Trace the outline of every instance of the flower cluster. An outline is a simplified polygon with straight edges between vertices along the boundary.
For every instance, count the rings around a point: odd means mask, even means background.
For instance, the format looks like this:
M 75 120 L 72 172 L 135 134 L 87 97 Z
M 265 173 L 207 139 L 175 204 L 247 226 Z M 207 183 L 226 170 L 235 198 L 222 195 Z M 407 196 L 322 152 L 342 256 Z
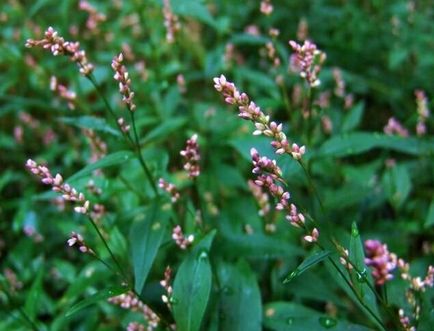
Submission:
M 423 279 L 420 277 L 412 277 L 410 273 L 410 265 L 402 259 L 398 259 L 397 266 L 402 278 L 409 283 L 409 287 L 406 292 L 406 299 L 408 303 L 411 308 L 412 313 L 410 317 L 406 316 L 404 309 L 399 309 L 399 317 L 401 324 L 406 331 L 415 331 L 416 327 L 413 325 L 417 325 L 420 315 L 421 308 L 420 301 L 416 298 L 420 295 L 416 293 L 424 292 L 427 287 L 433 287 L 434 283 L 434 267 L 430 265 L 428 269 L 426 277 Z
M 305 146 L 300 147 L 294 143 L 291 145 L 286 136 L 282 131 L 282 124 L 278 124 L 275 122 L 270 122 L 270 117 L 264 114 L 258 106 L 254 102 L 250 100 L 249 96 L 245 93 L 240 92 L 232 82 L 227 81 L 225 75 L 220 75 L 222 76 L 214 78 L 215 89 L 223 95 L 226 103 L 238 106 L 239 112 L 239 116 L 243 119 L 252 121 L 255 125 L 256 129 L 253 133 L 255 135 L 259 135 L 264 134 L 265 136 L 273 138 L 271 145 L 275 148 L 277 154 L 282 154 L 286 153 L 299 160 L 305 152 Z
M 147 331 L 151 331 L 157 328 L 160 322 L 160 319 L 156 313 L 150 308 L 146 305 L 141 302 L 140 300 L 133 292 L 129 291 L 129 292 L 113 297 L 109 298 L 108 301 L 113 304 L 119 305 L 122 308 L 136 312 L 142 313 L 147 322 Z M 136 329 L 132 328 L 132 330 L 139 330 L 141 329 Z
M 335 95 L 339 97 L 344 97 L 345 95 L 345 91 L 346 85 L 345 87 L 345 82 L 343 79 L 341 70 L 337 68 L 334 68 L 332 72 L 334 80 L 336 85 L 334 91 Z
M 96 31 L 98 28 L 99 23 L 104 22 L 106 19 L 106 15 L 103 14 L 97 11 L 88 1 L 82 0 L 79 3 L 79 9 L 85 11 L 89 15 L 87 20 L 86 23 L 86 28 L 91 31 Z
M 23 287 L 23 283 L 18 279 L 16 274 L 13 270 L 9 268 L 5 268 L 4 271 L 3 275 L 7 283 L 9 290 L 13 293 L 17 292 L 19 290 Z
M 340 254 L 340 258 L 339 259 L 341 264 L 349 271 L 353 270 L 353 266 L 349 260 L 349 253 L 348 249 L 344 249 L 343 247 L 339 246 L 338 245 L 338 250 Z
M 23 229 L 24 234 L 28 237 L 32 238 L 34 242 L 38 243 L 43 241 L 44 239 L 44 237 L 37 231 L 36 227 L 32 224 L 26 224 Z
M 305 218 L 303 214 L 298 212 L 297 207 L 293 204 L 289 204 L 290 193 L 283 188 L 280 184 L 284 183 L 281 170 L 277 165 L 275 160 L 271 160 L 264 156 L 260 156 L 256 149 L 252 148 L 251 153 L 253 168 L 252 172 L 257 176 L 255 184 L 263 188 L 278 201 L 275 207 L 278 210 L 284 210 L 286 213 L 286 219 L 295 227 L 301 228 L 307 231 L 305 224 Z M 318 230 L 315 227 L 309 234 L 304 237 L 304 240 L 308 242 L 314 242 L 318 240 L 319 234 Z
M 146 330 L 144 325 L 137 322 L 130 322 L 127 326 L 127 331 L 144 331 Z
M 267 55 L 268 57 L 271 61 L 274 67 L 278 67 L 281 63 L 280 59 L 277 55 L 276 49 L 273 43 L 273 42 L 269 41 L 271 42 L 267 42 L 265 48 L 266 46 Z
M 74 110 L 75 108 L 76 97 L 76 93 L 74 91 L 68 90 L 66 86 L 59 83 L 56 77 L 52 76 L 50 80 L 50 87 L 51 91 L 55 92 L 59 97 L 67 101 L 67 106 L 68 104 L 69 109 Z
M 298 40 L 303 41 L 305 41 L 308 37 L 309 31 L 309 27 L 308 22 L 305 17 L 301 18 L 298 24 L 297 31 L 296 35 Z
M 187 140 L 185 150 L 180 151 L 180 155 L 184 157 L 184 169 L 187 171 L 190 178 L 198 177 L 200 174 L 200 167 L 199 162 L 201 158 L 199 148 L 197 141 L 198 137 L 195 133 L 191 138 Z
M 83 238 L 80 234 L 73 232 L 72 233 L 70 239 L 69 238 L 67 242 L 70 247 L 75 246 L 83 253 L 88 253 L 92 254 L 94 253 L 86 244 Z
M 192 234 L 186 237 L 184 234 L 180 225 L 178 225 L 173 228 L 172 237 L 176 244 L 178 246 L 183 250 L 184 250 L 193 243 L 194 239 L 194 235 Z
M 264 216 L 269 213 L 270 210 L 269 197 L 267 193 L 263 191 L 262 187 L 258 185 L 253 181 L 249 179 L 248 184 L 249 188 L 257 202 L 260 208 L 258 214 L 263 217 Z
M 131 80 L 125 66 L 122 63 L 124 58 L 122 53 L 121 53 L 113 58 L 111 66 L 115 72 L 113 78 L 119 82 L 119 90 L 122 96 L 122 100 L 126 105 L 131 112 L 135 112 L 136 106 L 133 101 L 134 93 L 131 89 Z
M 372 268 L 372 275 L 377 285 L 383 285 L 387 281 L 393 278 L 393 275 L 390 273 L 397 267 L 397 258 L 395 254 L 389 252 L 387 245 L 382 243 L 377 240 L 366 240 L 364 244 L 366 253 L 365 263 Z
M 178 74 L 176 79 L 177 81 L 178 89 L 181 94 L 185 94 L 187 92 L 186 83 L 185 79 L 183 74 Z
M 310 234 L 306 235 L 303 237 L 306 242 L 312 243 L 317 241 L 319 236 L 319 232 L 317 228 L 313 228 Z
M 91 74 L 94 68 L 92 64 L 89 63 L 84 50 L 80 50 L 80 46 L 79 42 L 75 42 L 65 41 L 64 38 L 59 36 L 57 31 L 56 31 L 50 26 L 45 33 L 45 38 L 40 40 L 36 40 L 30 39 L 27 40 L 25 46 L 29 48 L 36 47 L 41 47 L 45 49 L 49 49 L 54 56 L 63 55 L 67 56 L 80 67 L 80 73 L 86 76 Z
M 260 4 L 260 10 L 263 14 L 268 16 L 269 15 L 273 12 L 273 5 L 271 4 L 271 0 L 262 0 Z
M 167 294 L 162 295 L 162 300 L 169 308 L 171 307 L 170 302 L 173 293 L 173 289 L 171 284 L 172 280 L 172 269 L 168 266 L 167 266 L 164 273 L 164 279 L 160 281 L 160 285 L 165 289 L 166 293 Z
M 42 183 L 52 186 L 53 191 L 61 193 L 64 200 L 73 202 L 80 205 L 74 208 L 75 212 L 83 214 L 88 214 L 90 207 L 90 202 L 85 197 L 83 193 L 77 191 L 76 189 L 65 183 L 63 183 L 63 179 L 61 175 L 57 173 L 54 177 L 46 166 L 39 165 L 33 160 L 29 159 L 26 163 L 26 167 L 35 175 L 41 178 Z
M 175 185 L 166 181 L 162 178 L 160 178 L 159 181 L 158 186 L 165 191 L 171 195 L 171 199 L 172 203 L 173 203 L 177 202 L 180 197 L 180 194 L 178 190 Z
M 104 157 L 107 153 L 107 144 L 96 134 L 94 130 L 90 129 L 83 129 L 83 134 L 88 138 L 91 151 L 91 154 L 90 163 L 93 163 L 99 160 Z M 96 172 L 99 173 L 101 172 Z
M 426 132 L 426 122 L 430 114 L 430 112 L 428 108 L 428 101 L 424 91 L 420 90 L 416 90 L 415 93 L 416 98 L 417 108 L 418 119 L 416 129 L 417 135 L 420 136 L 424 135 Z
M 434 267 L 430 265 L 428 269 L 426 277 L 423 279 L 420 277 L 412 277 L 409 272 L 410 270 L 410 265 L 400 258 L 397 262 L 398 269 L 401 275 L 401 278 L 409 282 L 411 289 L 417 291 L 424 292 L 427 287 L 433 287 L 434 283 Z
M 296 71 L 300 73 L 300 76 L 306 80 L 310 87 L 316 87 L 320 85 L 320 81 L 318 77 L 322 65 L 326 57 L 325 53 L 317 49 L 317 46 L 309 40 L 304 41 L 304 45 L 301 45 L 292 40 L 289 43 L 295 53 L 291 55 L 290 62 L 292 68 Z
M 409 134 L 407 129 L 404 128 L 400 122 L 393 117 L 391 117 L 388 121 L 387 125 L 385 126 L 383 130 L 385 134 L 389 135 L 393 135 L 396 134 L 402 137 L 408 137 Z
M 130 125 L 126 123 L 125 119 L 122 117 L 121 117 L 117 119 L 117 123 L 120 129 L 123 133 L 127 133 L 130 129 Z
M 175 40 L 175 35 L 180 29 L 181 28 L 178 17 L 173 12 L 171 8 L 170 1 L 171 0 L 163 0 L 163 7 L 164 25 L 166 28 L 166 41 L 169 43 L 173 43 Z
M 399 314 L 399 318 L 401 325 L 405 331 L 416 331 L 416 327 L 411 325 L 410 319 L 409 317 L 405 315 L 404 309 L 399 309 L 398 314 Z

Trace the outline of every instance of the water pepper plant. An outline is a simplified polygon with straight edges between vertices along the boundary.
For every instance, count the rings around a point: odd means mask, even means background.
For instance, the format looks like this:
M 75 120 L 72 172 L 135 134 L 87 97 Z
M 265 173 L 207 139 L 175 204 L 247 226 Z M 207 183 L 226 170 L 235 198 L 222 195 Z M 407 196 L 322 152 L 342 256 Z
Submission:
M 10 0 L 0 12 L 2 25 L 0 66 L 6 79 L 0 80 L 0 142 L 2 171 L 0 175 L 0 329 L 10 330 L 294 330 L 430 330 L 433 323 L 434 281 L 433 124 L 431 115 L 433 84 L 425 73 L 433 69 L 429 6 L 411 1 L 371 4 L 319 2 L 290 4 L 275 0 L 249 2 L 152 0 L 148 3 L 113 1 L 105 3 L 70 0 L 51 7 L 51 0 L 28 4 Z

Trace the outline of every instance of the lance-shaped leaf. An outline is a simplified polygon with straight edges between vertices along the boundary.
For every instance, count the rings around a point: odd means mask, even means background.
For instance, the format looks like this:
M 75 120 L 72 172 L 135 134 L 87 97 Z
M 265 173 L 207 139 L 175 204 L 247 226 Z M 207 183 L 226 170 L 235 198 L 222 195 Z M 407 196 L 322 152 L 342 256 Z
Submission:
M 220 322 L 219 329 L 226 330 L 240 331 L 249 330 L 253 331 L 258 330 L 262 330 L 262 305 L 260 292 L 255 275 L 246 261 L 242 260 L 235 265 L 224 263 L 218 265 L 219 282 L 222 289 L 220 295 L 219 306 L 220 310 L 219 314 L 220 318 Z
M 130 151 L 117 151 L 119 152 L 112 153 L 93 163 L 88 165 L 82 169 L 66 180 L 66 182 L 71 182 L 86 176 L 90 174 L 95 170 L 115 165 L 121 164 L 127 161 L 132 158 L 134 154 Z
M 366 266 L 365 262 L 365 258 L 363 246 L 358 229 L 357 224 L 354 222 L 352 226 L 349 249 L 349 259 L 356 269 L 357 270 L 351 270 L 350 274 L 352 283 L 355 289 L 360 297 L 371 310 L 378 315 L 378 309 L 374 293 L 372 292 L 367 283 L 368 281 L 374 289 L 372 278 Z
M 319 263 L 328 257 L 332 254 L 332 252 L 325 250 L 324 251 L 320 251 L 316 252 L 308 257 L 292 272 L 287 276 L 283 282 L 284 284 L 289 282 L 293 279 L 312 267 Z
M 128 287 L 112 287 L 98 292 L 75 304 L 66 312 L 65 316 L 68 317 L 89 306 L 97 303 L 103 300 L 105 300 L 111 297 L 117 296 L 124 293 L 128 291 Z
M 165 231 L 168 218 L 168 213 L 161 210 L 161 205 L 156 202 L 147 212 L 146 216 L 142 219 L 136 220 L 131 229 L 130 237 L 135 281 L 135 290 L 140 294 L 145 284 L 146 280 L 164 236 Z
M 173 312 L 176 323 L 177 331 L 196 331 L 200 329 L 201 323 L 208 303 L 212 282 L 212 277 L 211 266 L 209 260 L 209 252 L 215 233 L 215 230 L 211 232 L 199 243 L 194 248 L 182 263 L 176 275 L 173 287 Z

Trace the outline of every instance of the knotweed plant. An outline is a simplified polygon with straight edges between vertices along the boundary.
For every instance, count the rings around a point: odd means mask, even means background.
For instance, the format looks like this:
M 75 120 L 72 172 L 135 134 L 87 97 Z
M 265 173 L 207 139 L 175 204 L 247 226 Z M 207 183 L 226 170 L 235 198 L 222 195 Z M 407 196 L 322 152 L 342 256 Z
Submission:
M 2 51 L 0 66 L 6 75 L 0 82 L 0 201 L 0 277 L 0 330 L 168 330 L 189 331 L 212 330 L 408 330 L 430 330 L 433 323 L 432 308 L 434 279 L 432 233 L 434 205 L 431 200 L 433 181 L 433 146 L 429 75 L 420 75 L 434 70 L 429 52 L 429 5 L 417 2 L 406 8 L 385 2 L 358 8 L 349 2 L 283 6 L 281 2 L 266 0 L 250 3 L 215 1 L 112 1 L 108 3 L 89 0 L 54 5 L 48 0 L 32 5 L 9 0 L 0 12 Z M 372 39 L 381 29 L 383 38 Z M 37 179 L 33 183 L 23 168 Z M 225 109 L 234 108 L 238 117 Z

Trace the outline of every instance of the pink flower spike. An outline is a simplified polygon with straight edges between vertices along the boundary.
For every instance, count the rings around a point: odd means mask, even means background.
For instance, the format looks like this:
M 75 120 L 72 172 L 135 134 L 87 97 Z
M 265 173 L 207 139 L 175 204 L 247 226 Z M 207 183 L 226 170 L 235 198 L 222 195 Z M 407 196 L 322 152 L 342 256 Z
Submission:
M 191 138 L 187 140 L 185 150 L 180 150 L 180 154 L 184 159 L 184 169 L 187 171 L 190 178 L 198 177 L 200 174 L 200 166 L 199 162 L 201 158 L 200 153 L 199 146 L 197 142 L 198 137 L 195 133 Z

